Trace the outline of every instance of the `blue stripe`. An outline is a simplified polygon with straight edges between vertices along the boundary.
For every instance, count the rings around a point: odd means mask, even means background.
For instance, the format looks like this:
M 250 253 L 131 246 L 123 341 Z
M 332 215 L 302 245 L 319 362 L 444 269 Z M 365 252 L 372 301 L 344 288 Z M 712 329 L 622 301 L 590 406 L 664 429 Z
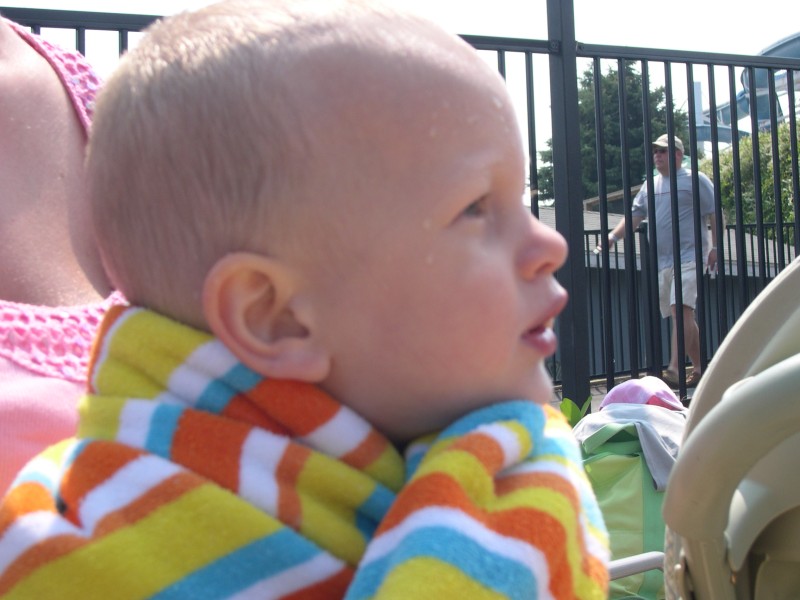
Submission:
M 232 399 L 238 392 L 223 382 L 218 380 L 214 380 L 205 388 L 198 399 L 195 404 L 198 409 L 216 414 L 220 414 L 225 409 Z
M 221 414 L 235 396 L 240 393 L 248 391 L 257 385 L 263 378 L 242 364 L 237 364 L 219 378 L 212 381 L 202 392 L 196 403 L 198 409 L 217 414 Z
M 542 407 L 531 401 L 515 400 L 488 406 L 466 415 L 448 427 L 440 434 L 439 439 L 444 439 L 463 436 L 482 425 L 507 421 L 515 421 L 523 425 L 529 433 L 535 446 L 542 442 L 546 415 Z M 535 449 L 535 453 L 539 454 L 539 449 Z
M 319 549 L 290 529 L 284 528 L 275 533 L 255 541 L 213 562 L 207 566 L 190 574 L 151 598 L 159 600 L 213 600 L 228 597 L 244 590 L 257 583 L 310 560 L 320 553 Z
M 383 486 L 378 485 L 371 495 L 361 504 L 356 513 L 356 526 L 365 538 L 367 542 L 371 540 L 378 525 L 388 511 L 396 498 L 395 494 Z
M 399 565 L 414 558 L 434 558 L 450 564 L 487 588 L 514 600 L 535 599 L 536 582 L 535 574 L 521 562 L 498 555 L 458 531 L 445 527 L 435 526 L 414 531 L 401 541 L 398 547 L 386 556 L 358 570 L 345 598 L 347 600 L 359 600 L 374 597 L 388 574 Z
M 231 368 L 221 379 L 236 390 L 241 392 L 245 392 L 251 390 L 265 378 L 240 363 Z
M 149 432 L 145 444 L 145 449 L 150 452 L 167 459 L 171 459 L 171 450 L 173 437 L 179 423 L 180 418 L 184 410 L 181 406 L 161 403 L 158 406 L 151 417 Z

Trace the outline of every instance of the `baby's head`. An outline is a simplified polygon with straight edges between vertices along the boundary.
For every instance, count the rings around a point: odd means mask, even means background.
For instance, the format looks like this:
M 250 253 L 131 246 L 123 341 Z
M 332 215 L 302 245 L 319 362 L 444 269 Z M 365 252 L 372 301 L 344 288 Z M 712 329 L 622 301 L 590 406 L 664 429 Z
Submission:
M 469 410 L 499 400 L 524 398 L 547 402 L 553 390 L 543 360 L 556 350 L 551 324 L 567 300 L 553 273 L 565 261 L 566 244 L 559 234 L 533 219 L 521 201 L 525 180 L 524 156 L 512 106 L 501 78 L 464 42 L 427 21 L 383 7 L 372 1 L 226 1 L 158 24 L 124 60 L 101 94 L 95 119 L 89 162 L 92 202 L 105 262 L 116 284 L 129 300 L 215 334 L 246 364 L 266 377 L 311 381 L 357 411 L 397 442 L 442 427 Z

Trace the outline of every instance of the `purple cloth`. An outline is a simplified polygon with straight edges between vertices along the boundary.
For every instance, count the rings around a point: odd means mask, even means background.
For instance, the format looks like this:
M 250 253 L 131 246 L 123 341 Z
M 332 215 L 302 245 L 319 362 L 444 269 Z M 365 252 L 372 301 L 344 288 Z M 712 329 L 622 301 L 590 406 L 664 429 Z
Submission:
M 609 405 L 617 403 L 632 404 L 644 404 L 663 407 L 672 410 L 681 411 L 685 410 L 679 399 L 666 383 L 657 377 L 646 376 L 640 379 L 631 379 L 615 387 L 605 396 L 600 405 L 600 410 Z

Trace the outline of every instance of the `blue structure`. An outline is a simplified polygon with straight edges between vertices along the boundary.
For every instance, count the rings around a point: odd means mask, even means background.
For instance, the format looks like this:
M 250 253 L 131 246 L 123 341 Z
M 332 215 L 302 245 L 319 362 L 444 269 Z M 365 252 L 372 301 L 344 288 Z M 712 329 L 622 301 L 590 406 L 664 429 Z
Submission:
M 778 122 L 782 122 L 786 117 L 786 104 L 789 88 L 793 87 L 796 94 L 800 91 L 800 76 L 795 77 L 791 70 L 778 70 L 763 68 L 748 67 L 743 70 L 740 80 L 743 88 L 736 94 L 736 107 L 735 114 L 729 102 L 716 107 L 719 141 L 731 143 L 731 131 L 732 115 L 736 115 L 737 120 L 749 117 L 754 112 L 760 130 L 770 130 L 770 107 L 774 104 L 777 115 Z M 758 56 L 800 59 L 800 31 L 771 45 L 760 52 Z M 704 123 L 698 126 L 698 141 L 710 141 L 710 110 L 705 110 L 704 115 Z M 774 80 L 773 101 L 770 100 L 770 72 Z M 738 130 L 739 137 L 749 135 L 748 131 Z M 755 111 L 750 110 L 755 104 Z

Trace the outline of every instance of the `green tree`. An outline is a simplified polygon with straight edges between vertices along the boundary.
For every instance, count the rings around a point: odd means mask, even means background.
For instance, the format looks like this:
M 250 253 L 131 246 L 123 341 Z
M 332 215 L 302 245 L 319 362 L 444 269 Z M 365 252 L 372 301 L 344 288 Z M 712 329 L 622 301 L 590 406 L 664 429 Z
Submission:
M 764 223 L 774 223 L 776 219 L 776 201 L 773 183 L 773 157 L 771 137 L 768 132 L 761 132 L 757 135 L 759 152 L 760 180 L 759 185 L 762 201 L 762 218 Z M 789 123 L 784 123 L 777 127 L 780 200 L 783 222 L 792 222 L 794 218 L 794 207 L 792 198 L 791 143 Z M 753 164 L 753 143 L 750 137 L 741 139 L 739 146 L 739 180 L 744 223 L 751 224 L 756 222 L 755 182 Z M 715 182 L 720 190 L 721 199 L 727 222 L 733 225 L 736 221 L 734 166 L 734 155 L 731 147 L 720 153 L 720 165 L 719 180 Z M 714 180 L 712 160 L 708 157 L 699 164 L 699 169 Z
M 620 131 L 619 74 L 613 65 L 599 78 L 603 128 L 606 187 L 608 193 L 622 189 L 623 158 Z M 578 89 L 579 130 L 581 153 L 581 179 L 585 199 L 599 195 L 598 184 L 594 79 L 593 68 L 589 67 L 582 75 Z M 627 60 L 624 64 L 627 142 L 629 149 L 630 182 L 632 186 L 641 183 L 645 175 L 645 153 L 649 148 L 644 139 L 644 114 L 642 104 L 642 79 L 633 62 Z M 666 130 L 666 103 L 664 86 L 649 90 L 648 99 L 651 133 L 655 138 Z M 543 165 L 537 172 L 540 199 L 553 198 L 552 138 L 546 142 L 547 149 L 539 152 Z M 688 120 L 686 111 L 673 109 L 675 135 L 688 142 Z

